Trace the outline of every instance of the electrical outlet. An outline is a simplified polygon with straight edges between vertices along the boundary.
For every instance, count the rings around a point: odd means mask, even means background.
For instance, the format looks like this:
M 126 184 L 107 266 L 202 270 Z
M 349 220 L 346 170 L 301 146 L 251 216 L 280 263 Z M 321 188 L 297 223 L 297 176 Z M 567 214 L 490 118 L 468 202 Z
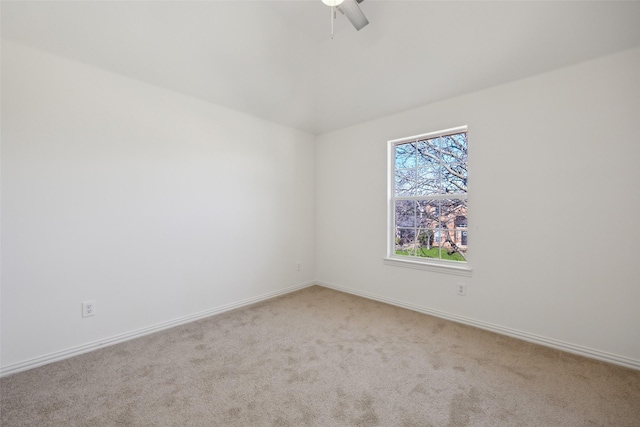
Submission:
M 84 301 L 86 302 L 82 302 L 82 317 L 85 317 L 94 316 L 96 312 L 96 305 L 95 301 Z
M 466 284 L 462 283 L 458 283 L 457 286 L 457 295 L 464 296 L 466 295 Z

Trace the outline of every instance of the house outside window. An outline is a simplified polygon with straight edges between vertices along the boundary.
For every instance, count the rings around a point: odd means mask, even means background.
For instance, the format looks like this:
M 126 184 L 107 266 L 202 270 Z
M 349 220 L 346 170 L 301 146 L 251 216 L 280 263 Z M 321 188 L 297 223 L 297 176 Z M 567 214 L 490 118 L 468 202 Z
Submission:
M 389 141 L 389 155 L 390 159 L 389 180 L 389 240 L 388 259 L 433 264 L 462 266 L 467 263 L 468 244 L 467 207 L 468 153 L 467 126 Z

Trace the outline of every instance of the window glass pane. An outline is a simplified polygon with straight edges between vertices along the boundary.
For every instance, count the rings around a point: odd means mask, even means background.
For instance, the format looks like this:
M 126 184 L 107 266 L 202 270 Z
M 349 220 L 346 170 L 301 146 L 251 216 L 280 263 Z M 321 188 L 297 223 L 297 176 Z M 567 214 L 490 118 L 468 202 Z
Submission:
M 434 229 L 439 226 L 439 201 L 433 200 L 422 200 L 417 202 L 416 211 L 416 225 L 419 227 Z
M 415 237 L 416 239 L 415 229 L 411 228 L 396 228 L 396 245 L 395 243 L 396 254 L 401 255 L 411 256 L 415 256 Z
M 445 200 L 441 200 L 441 206 L 440 219 L 442 223 L 442 227 L 451 228 L 455 226 L 456 217 L 461 216 L 466 217 L 467 211 L 467 203 L 466 199 L 449 199 Z
M 445 163 L 456 163 L 467 164 L 467 142 L 466 133 L 460 133 L 458 134 L 444 136 L 440 138 L 442 157 L 442 161 Z
M 463 164 L 444 164 L 442 171 L 443 174 L 442 179 L 443 194 L 462 193 L 467 193 L 467 167 Z
M 396 201 L 395 208 L 395 215 L 396 227 L 415 227 L 416 219 L 416 201 L 401 200 L 403 201 Z
M 465 256 L 465 252 L 449 240 L 446 240 L 443 244 L 440 249 L 441 252 L 440 255 L 442 259 L 454 261 L 462 261 L 462 262 L 466 261 Z
M 414 196 L 416 192 L 416 169 L 398 169 L 395 173 L 395 196 Z
M 429 165 L 434 166 L 440 164 L 440 159 L 439 138 L 432 138 L 434 139 L 423 140 L 418 142 L 416 147 L 417 161 L 418 166 L 427 166 Z
M 423 196 L 443 193 L 442 186 L 442 168 L 419 168 L 417 171 L 417 184 L 415 192 L 415 195 L 419 196 Z
M 441 258 L 457 261 L 465 261 L 465 257 L 467 246 L 467 199 L 449 199 L 441 201 L 441 215 L 440 219 L 441 225 L 441 234 L 440 245 L 442 249 Z M 463 235 L 464 237 L 464 245 L 463 242 Z
M 406 143 L 397 145 L 395 149 L 395 168 L 397 169 L 416 168 L 416 148 L 414 143 Z
M 424 227 L 426 228 L 419 228 L 417 235 L 417 242 L 419 245 L 416 250 L 416 254 L 420 257 L 435 258 L 439 258 L 439 250 L 435 244 L 435 235 L 436 229 L 430 228 Z

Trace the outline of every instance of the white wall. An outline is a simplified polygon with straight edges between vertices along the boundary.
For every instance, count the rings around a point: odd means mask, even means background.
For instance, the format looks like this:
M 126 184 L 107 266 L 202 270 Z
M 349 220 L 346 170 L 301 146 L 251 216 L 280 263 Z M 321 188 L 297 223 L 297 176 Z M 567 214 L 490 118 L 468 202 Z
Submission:
M 309 283 L 315 276 L 314 136 L 12 43 L 2 41 L 2 340 L 1 363 L 5 371 L 98 341 Z M 96 299 L 97 316 L 83 319 L 80 315 L 81 301 Z M 302 271 L 297 272 L 297 261 L 303 262 Z
M 571 350 L 640 368 L 640 279 L 637 268 L 640 257 L 640 166 L 640 49 L 634 50 L 409 111 L 319 137 L 316 148 L 317 230 L 317 278 L 321 283 L 379 299 L 388 300 Z M 386 140 L 459 126 L 469 125 L 469 209 L 471 278 L 382 265 L 386 247 Z M 467 282 L 467 297 L 456 296 L 455 283 Z

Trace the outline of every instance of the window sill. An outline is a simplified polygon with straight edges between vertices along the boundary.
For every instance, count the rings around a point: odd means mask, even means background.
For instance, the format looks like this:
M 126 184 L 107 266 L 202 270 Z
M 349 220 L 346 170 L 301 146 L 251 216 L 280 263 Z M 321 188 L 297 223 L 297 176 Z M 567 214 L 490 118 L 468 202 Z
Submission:
M 405 259 L 387 257 L 383 259 L 384 264 L 397 267 L 411 268 L 435 272 L 462 276 L 471 277 L 472 269 L 467 263 L 463 264 L 458 264 L 460 263 L 453 264 L 441 262 L 417 261 Z

